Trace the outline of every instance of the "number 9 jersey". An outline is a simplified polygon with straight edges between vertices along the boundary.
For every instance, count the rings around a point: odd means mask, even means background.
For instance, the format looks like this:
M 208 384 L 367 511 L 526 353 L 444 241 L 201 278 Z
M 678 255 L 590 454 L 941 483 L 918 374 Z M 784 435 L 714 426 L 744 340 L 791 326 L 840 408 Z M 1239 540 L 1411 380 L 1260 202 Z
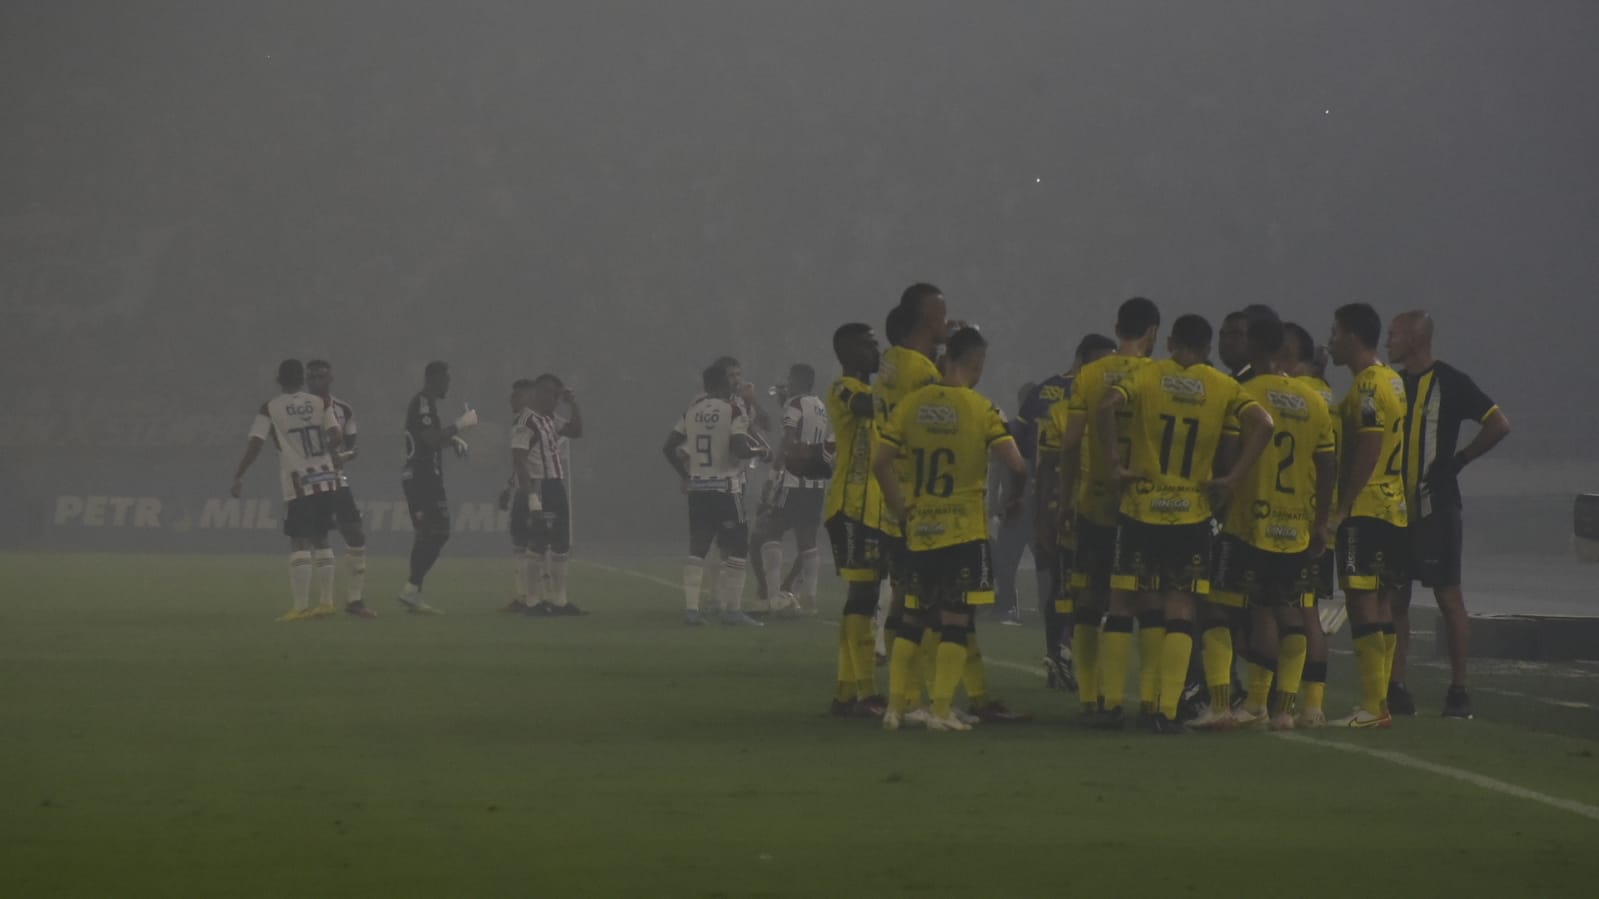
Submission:
M 1002 412 L 987 399 L 969 388 L 934 385 L 917 390 L 900 403 L 877 438 L 901 453 L 901 467 L 914 477 L 906 500 L 910 508 L 905 537 L 909 551 L 917 552 L 988 540 L 986 497 L 990 448 L 998 442 L 1013 440 Z
M 684 436 L 685 440 L 682 450 L 687 455 L 688 489 L 693 492 L 743 493 L 746 468 L 733 453 L 732 444 L 734 437 L 750 438 L 749 418 L 741 412 L 738 405 L 724 398 L 702 396 L 691 405 L 676 425 L 675 432 Z

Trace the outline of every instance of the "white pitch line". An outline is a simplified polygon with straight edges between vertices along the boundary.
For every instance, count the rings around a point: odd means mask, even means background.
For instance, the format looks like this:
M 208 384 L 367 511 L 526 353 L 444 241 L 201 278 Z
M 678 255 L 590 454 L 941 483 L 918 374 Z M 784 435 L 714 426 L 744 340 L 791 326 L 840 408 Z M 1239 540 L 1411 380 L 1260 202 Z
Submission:
M 1599 822 L 1599 807 L 1574 800 L 1553 796 L 1473 772 L 1431 762 L 1399 752 L 1372 748 L 1351 743 L 1318 739 L 1296 733 L 1275 733 L 1278 739 L 1367 756 L 1400 766 L 1464 782 L 1494 793 L 1536 802 Z M 630 576 L 677 590 L 681 585 L 639 571 L 585 560 L 582 564 L 605 571 Z M 1040 674 L 1042 668 L 985 656 L 985 662 L 995 667 L 1030 674 Z M 1527 696 L 1513 692 L 1476 688 L 1484 691 L 1516 696 Z M 1573 707 L 1594 708 L 1585 703 L 1573 703 Z
M 1273 734 L 1280 739 L 1372 757 L 1397 765 L 1464 782 L 1495 793 L 1536 802 L 1599 822 L 1599 806 L 1549 795 L 1470 771 L 1430 762 L 1402 753 L 1338 741 L 1323 740 L 1296 733 Z
M 1544 704 L 1568 709 L 1585 710 L 1599 710 L 1599 705 L 1580 701 L 1556 699 L 1517 691 L 1486 687 L 1471 687 L 1475 691 L 1510 697 L 1527 699 Z

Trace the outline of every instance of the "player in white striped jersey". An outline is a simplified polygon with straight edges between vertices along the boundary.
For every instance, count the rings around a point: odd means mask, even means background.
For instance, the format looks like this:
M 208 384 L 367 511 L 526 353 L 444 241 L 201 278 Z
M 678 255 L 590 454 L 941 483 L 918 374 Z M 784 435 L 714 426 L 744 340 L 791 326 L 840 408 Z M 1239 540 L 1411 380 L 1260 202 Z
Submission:
M 345 555 L 348 579 L 345 611 L 354 617 L 374 619 L 378 615 L 362 601 L 366 566 L 366 537 L 360 511 L 351 490 L 346 468 L 356 455 L 357 425 L 352 405 L 330 394 L 333 377 L 330 363 L 324 360 L 312 360 L 306 364 L 306 389 L 329 405 L 339 426 L 341 445 L 334 458 L 338 468 L 339 485 L 334 502 L 334 522 L 347 547 Z M 331 565 L 316 570 L 316 577 L 320 611 L 333 606 L 334 569 Z
M 690 531 L 690 556 L 684 569 L 685 625 L 701 625 L 699 603 L 706 558 L 714 541 L 721 551 L 723 562 L 716 587 L 724 624 L 760 625 L 741 610 L 742 595 L 747 572 L 748 532 L 744 519 L 743 496 L 746 475 L 745 460 L 762 455 L 750 437 L 748 418 L 733 401 L 732 386 L 726 367 L 714 363 L 702 373 L 704 394 L 687 409 L 663 445 L 663 454 L 679 477 L 688 500 Z
M 278 452 L 281 487 L 286 504 L 283 527 L 292 547 L 289 559 L 293 606 L 279 621 L 301 621 L 332 613 L 331 603 L 325 611 L 310 608 L 310 592 L 314 569 L 333 570 L 334 558 L 327 536 L 333 524 L 334 500 L 339 483 L 334 456 L 340 441 L 339 425 L 331 407 L 321 398 L 305 391 L 305 370 L 299 359 L 282 361 L 276 378 L 282 393 L 262 404 L 254 421 L 230 491 L 236 499 L 243 491 L 243 478 L 259 454 L 264 443 L 270 439 Z
M 544 374 L 531 381 L 522 380 L 513 385 L 513 408 L 517 408 L 510 439 L 514 495 L 511 501 L 511 532 L 513 544 L 522 555 L 520 582 L 523 593 L 507 610 L 542 616 L 579 616 L 587 614 L 567 597 L 567 570 L 571 539 L 567 460 L 568 441 L 583 436 L 582 416 L 574 394 L 554 374 Z M 563 416 L 557 409 L 564 402 L 568 412 Z
M 815 373 L 810 365 L 798 364 L 791 366 L 783 393 L 790 394 L 783 406 L 783 438 L 776 465 L 767 481 L 774 486 L 769 511 L 758 523 L 753 543 L 760 548 L 760 567 L 764 582 L 775 589 L 783 576 L 783 536 L 793 530 L 800 560 L 792 591 L 785 587 L 771 595 L 770 611 L 780 614 L 790 611 L 814 615 L 819 565 L 817 534 L 821 524 L 824 498 L 828 477 L 803 477 L 793 472 L 819 463 L 834 442 L 826 408 L 821 399 L 814 395 Z

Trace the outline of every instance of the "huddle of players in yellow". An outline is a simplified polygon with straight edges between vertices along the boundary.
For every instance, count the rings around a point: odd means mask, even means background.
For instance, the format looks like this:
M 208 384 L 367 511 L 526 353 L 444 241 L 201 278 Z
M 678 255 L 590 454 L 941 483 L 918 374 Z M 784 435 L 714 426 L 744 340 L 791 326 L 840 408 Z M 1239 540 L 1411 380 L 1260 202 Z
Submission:
M 1384 592 L 1407 581 L 1406 494 L 1401 463 L 1404 384 L 1375 357 L 1381 319 L 1364 303 L 1337 309 L 1328 348 L 1335 363 L 1349 367 L 1355 384 L 1337 407 L 1315 368 L 1315 343 L 1303 328 L 1262 315 L 1247 322 L 1248 365 L 1231 377 L 1209 366 L 1212 328 L 1200 315 L 1182 315 L 1170 328 L 1167 359 L 1152 360 L 1161 324 L 1153 302 L 1135 297 L 1118 310 L 1116 351 L 1080 362 L 1068 397 L 1054 404 L 1038 435 L 1039 542 L 1058 546 L 1062 569 L 1057 610 L 1067 613 L 1085 723 L 1120 729 L 1136 631 L 1141 723 L 1161 734 L 1268 723 L 1278 729 L 1321 725 L 1327 650 L 1315 601 L 1331 594 L 1335 544 L 1354 634 L 1363 701 L 1337 725 L 1390 727 L 1386 694 L 1396 638 Z M 838 714 L 881 715 L 885 729 L 920 723 L 934 730 L 968 730 L 976 721 L 1021 719 L 988 696 L 971 610 L 993 600 L 986 495 L 990 458 L 1009 469 L 1005 513 L 1017 513 L 1028 472 L 1002 413 L 973 389 L 981 376 L 987 343 L 975 329 L 947 323 L 944 298 L 932 285 L 912 285 L 887 320 L 890 347 L 879 360 L 874 336 L 866 324 L 845 325 L 835 334 L 835 351 L 844 370 L 828 394 L 839 450 L 825 510 L 838 568 L 851 587 L 840 632 Z M 888 696 L 876 696 L 871 621 L 879 583 L 886 576 L 894 587 Z M 1179 724 L 1179 706 L 1197 654 L 1210 701 Z M 1249 666 L 1248 697 L 1236 712 L 1231 703 L 1236 633 Z M 953 708 L 954 694 L 963 683 L 972 704 L 969 712 Z

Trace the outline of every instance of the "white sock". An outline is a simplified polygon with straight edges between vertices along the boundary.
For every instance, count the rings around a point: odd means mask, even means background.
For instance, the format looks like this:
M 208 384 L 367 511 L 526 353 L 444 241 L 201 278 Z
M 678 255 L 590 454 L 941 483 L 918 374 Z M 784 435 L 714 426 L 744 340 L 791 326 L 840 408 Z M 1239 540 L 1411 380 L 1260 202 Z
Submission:
M 294 609 L 298 611 L 306 610 L 309 604 L 313 562 L 312 553 L 308 551 L 292 551 L 289 556 L 289 564 L 290 580 Z
M 332 548 L 320 548 L 313 551 L 312 555 L 314 576 L 319 604 L 332 606 L 334 602 L 333 594 L 336 571 L 336 559 Z
M 568 604 L 567 590 L 568 554 L 551 552 L 548 564 L 550 583 L 551 603 L 562 608 Z
M 513 597 L 519 601 L 524 601 L 528 594 L 527 585 L 528 554 L 526 549 L 518 547 L 513 549 L 514 566 L 513 571 Z
M 703 571 L 702 582 L 705 574 L 710 574 L 720 570 L 720 565 L 718 561 L 721 557 L 720 549 L 715 549 L 716 557 L 709 554 L 700 561 Z M 720 603 L 720 598 L 713 589 L 709 597 L 710 603 L 710 611 L 717 611 Z M 715 583 L 714 573 L 711 580 Z
M 365 575 L 367 563 L 365 546 L 347 548 L 346 556 L 348 571 L 347 602 L 351 604 L 360 603 L 363 597 Z
M 705 569 L 705 560 L 697 557 L 690 557 L 684 567 L 683 572 L 683 585 L 686 610 L 697 611 L 700 607 L 702 585 Z
M 525 588 L 525 602 L 529 605 L 533 605 L 545 599 L 545 583 L 546 557 L 544 552 L 535 551 L 530 549 L 524 554 L 524 564 L 523 577 Z
M 760 561 L 767 585 L 768 599 L 774 602 L 781 591 L 781 585 L 783 577 L 783 546 L 781 542 L 776 540 L 764 543 L 760 548 Z
M 817 548 L 813 547 L 800 553 L 800 568 L 798 581 L 795 591 L 802 605 L 808 608 L 814 608 L 818 584 L 820 560 L 820 554 Z
M 885 634 L 886 622 L 893 602 L 892 587 L 885 579 L 880 585 L 880 594 L 874 617 L 874 629 L 876 644 L 876 651 L 878 655 L 887 655 L 887 647 Z
M 739 558 L 726 558 L 723 563 L 718 583 L 718 594 L 724 613 L 741 611 L 742 600 L 747 572 L 747 560 Z

